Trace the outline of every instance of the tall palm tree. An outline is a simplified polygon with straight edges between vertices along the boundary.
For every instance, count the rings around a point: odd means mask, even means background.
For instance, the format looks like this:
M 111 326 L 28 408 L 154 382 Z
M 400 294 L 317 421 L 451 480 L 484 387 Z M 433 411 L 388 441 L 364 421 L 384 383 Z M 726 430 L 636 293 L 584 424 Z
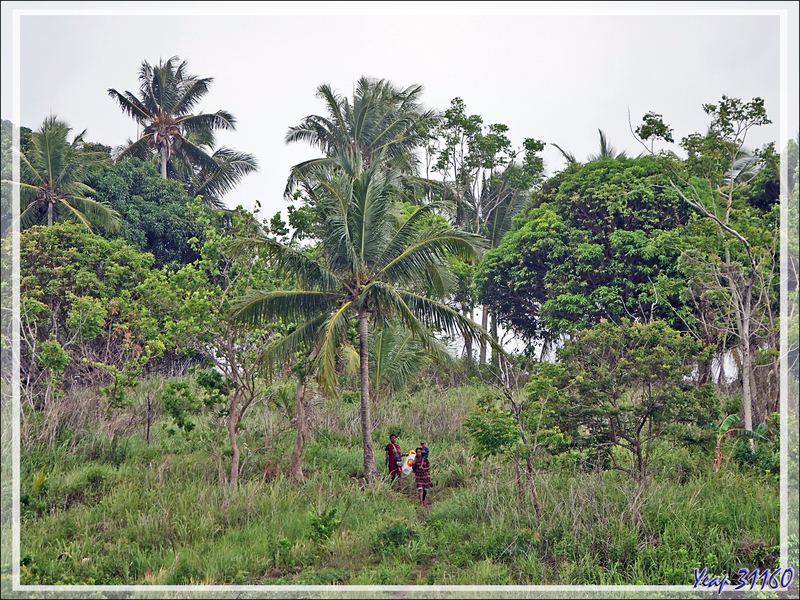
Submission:
M 444 295 L 444 282 L 439 268 L 446 256 L 452 253 L 466 260 L 474 260 L 480 237 L 439 224 L 425 225 L 432 206 L 419 207 L 405 222 L 399 217 L 394 200 L 400 175 L 397 169 L 386 169 L 382 154 L 365 169 L 357 159 L 345 165 L 338 159 L 334 165 L 310 167 L 303 181 L 304 189 L 320 207 L 324 220 L 316 259 L 265 237 L 248 241 L 268 251 L 282 270 L 295 276 L 304 289 L 252 293 L 241 301 L 234 318 L 257 322 L 278 318 L 298 324 L 295 330 L 267 351 L 268 360 L 279 360 L 290 357 L 301 348 L 315 347 L 314 369 L 320 384 L 327 395 L 336 395 L 336 355 L 349 341 L 350 326 L 354 321 L 358 328 L 362 439 L 366 480 L 371 483 L 377 475 L 373 451 L 370 405 L 369 337 L 371 324 L 395 319 L 418 338 L 428 350 L 440 351 L 433 333 L 438 331 L 481 339 L 487 337 L 484 330 L 435 298 Z
M 347 98 L 338 94 L 327 84 L 317 87 L 317 97 L 325 100 L 328 116 L 311 115 L 304 118 L 299 125 L 290 128 L 285 138 L 286 143 L 304 141 L 319 149 L 325 155 L 293 166 L 287 185 L 286 192 L 287 198 L 298 184 L 301 177 L 313 167 L 335 161 L 337 156 L 347 153 L 355 157 L 367 168 L 372 163 L 376 155 L 380 154 L 386 163 L 402 169 L 412 170 L 417 162 L 412 152 L 425 141 L 423 126 L 437 118 L 435 111 L 424 111 L 419 101 L 423 88 L 418 84 L 402 89 L 383 79 L 379 80 L 363 77 L 358 80 L 352 102 Z
M 207 93 L 214 78 L 199 78 L 186 72 L 187 63 L 175 56 L 154 66 L 144 60 L 139 73 L 140 87 L 138 97 L 129 91 L 121 93 L 114 89 L 108 89 L 109 95 L 116 100 L 124 112 L 133 118 L 143 128 L 141 137 L 134 141 L 129 140 L 126 148 L 120 153 L 120 157 L 133 156 L 144 159 L 155 153 L 159 156 L 162 178 L 168 178 L 168 165 L 177 157 L 199 169 L 213 172 L 219 167 L 207 150 L 214 147 L 214 130 L 234 130 L 235 119 L 229 112 L 222 110 L 212 113 L 192 114 L 192 110 Z
M 51 227 L 56 219 L 73 218 L 83 223 L 91 232 L 91 223 L 98 224 L 110 231 L 117 231 L 119 227 L 119 214 L 106 204 L 95 201 L 86 194 L 97 193 L 84 183 L 90 168 L 108 159 L 103 153 L 84 151 L 83 131 L 70 144 L 67 140 L 70 127 L 52 115 L 45 120 L 39 130 L 31 135 L 31 142 L 27 155 L 20 154 L 20 194 L 24 208 L 19 217 L 21 227 L 25 228 L 38 223 L 45 215 L 47 225 Z

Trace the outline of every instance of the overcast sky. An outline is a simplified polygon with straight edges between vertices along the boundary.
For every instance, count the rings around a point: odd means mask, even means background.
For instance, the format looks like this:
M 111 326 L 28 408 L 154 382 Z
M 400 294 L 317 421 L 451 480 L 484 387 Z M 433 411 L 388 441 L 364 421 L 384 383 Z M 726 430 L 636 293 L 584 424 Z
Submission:
M 718 102 L 723 94 L 747 100 L 762 96 L 773 125 L 761 128 L 748 141 L 754 146 L 781 141 L 781 112 L 788 118 L 783 132 L 794 138 L 798 131 L 798 2 L 459 2 L 390 3 L 194 2 L 190 13 L 185 2 L 2 2 L 2 118 L 13 120 L 13 94 L 19 93 L 19 123 L 35 130 L 50 113 L 56 115 L 90 140 L 116 146 L 136 135 L 136 125 L 107 94 L 107 89 L 138 91 L 137 73 L 144 59 L 152 64 L 175 55 L 188 61 L 190 73 L 215 80 L 198 109 L 208 113 L 225 108 L 237 118 L 237 131 L 220 133 L 218 143 L 255 155 L 261 167 L 225 198 L 228 205 L 252 208 L 259 199 L 266 217 L 286 207 L 282 194 L 290 166 L 318 154 L 310 145 L 283 143 L 287 129 L 309 114 L 324 114 L 324 103 L 315 97 L 316 88 L 325 82 L 349 97 L 360 75 L 387 79 L 402 87 L 421 83 L 425 107 L 445 110 L 454 97 L 462 97 L 469 114 L 480 114 L 486 123 L 505 123 L 515 147 L 528 136 L 561 146 L 581 160 L 598 149 L 600 128 L 615 148 L 636 155 L 641 150 L 629 130 L 628 110 L 635 127 L 647 111 L 659 112 L 675 130 L 675 139 L 706 128 L 708 121 L 701 104 Z M 13 78 L 12 9 L 41 10 L 40 14 L 21 15 L 19 28 L 20 74 L 17 87 Z M 781 22 L 778 9 L 790 9 L 784 93 L 789 105 L 781 105 Z M 548 175 L 564 167 L 560 153 L 550 144 L 544 153 Z

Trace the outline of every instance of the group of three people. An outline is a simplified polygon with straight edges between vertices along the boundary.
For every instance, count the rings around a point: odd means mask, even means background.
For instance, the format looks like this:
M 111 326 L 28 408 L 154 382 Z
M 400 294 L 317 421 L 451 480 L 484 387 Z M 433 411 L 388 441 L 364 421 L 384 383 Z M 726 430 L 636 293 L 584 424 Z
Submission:
M 429 451 L 424 440 L 415 451 L 415 456 L 412 466 L 415 477 L 420 505 L 424 507 L 427 494 L 427 490 L 431 487 L 430 466 L 428 458 Z M 390 434 L 390 443 L 385 447 L 386 457 L 386 462 L 389 469 L 391 480 L 398 479 L 398 487 L 402 487 L 402 469 L 403 457 L 395 434 Z

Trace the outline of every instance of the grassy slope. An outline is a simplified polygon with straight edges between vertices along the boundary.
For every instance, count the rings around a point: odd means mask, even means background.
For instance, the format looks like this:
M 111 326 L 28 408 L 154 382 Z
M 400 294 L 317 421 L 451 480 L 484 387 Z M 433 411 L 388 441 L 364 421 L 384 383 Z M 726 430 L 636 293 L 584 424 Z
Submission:
M 153 425 L 151 445 L 144 443 L 141 406 L 106 427 L 88 427 L 73 415 L 72 427 L 83 434 L 22 449 L 22 494 L 31 498 L 23 508 L 22 531 L 23 583 L 156 584 L 460 584 L 692 584 L 694 567 L 735 574 L 740 567 L 776 567 L 779 507 L 777 482 L 727 465 L 720 475 L 709 471 L 711 457 L 670 450 L 654 464 L 654 478 L 640 489 L 619 472 L 582 473 L 566 468 L 541 472 L 537 480 L 544 518 L 537 521 L 531 505 L 519 499 L 512 468 L 495 459 L 471 460 L 469 443 L 459 425 L 481 391 L 477 386 L 441 388 L 431 384 L 408 397 L 385 402 L 374 437 L 375 448 L 382 448 L 391 432 L 397 432 L 403 451 L 414 448 L 423 437 L 430 447 L 434 483 L 431 508 L 419 508 L 410 481 L 401 493 L 384 481 L 366 489 L 360 477 L 361 452 L 357 404 L 319 402 L 312 409 L 312 437 L 303 459 L 308 483 L 298 486 L 282 477 L 295 438 L 277 408 L 254 407 L 248 418 L 247 447 L 270 446 L 249 459 L 236 494 L 220 489 L 217 463 L 209 454 Z M 44 466 L 48 478 L 44 493 L 34 493 L 32 476 Z M 329 538 L 314 533 L 313 522 L 324 525 L 327 515 L 333 532 Z M 139 392 L 141 402 L 148 390 L 155 394 L 162 382 L 148 382 Z

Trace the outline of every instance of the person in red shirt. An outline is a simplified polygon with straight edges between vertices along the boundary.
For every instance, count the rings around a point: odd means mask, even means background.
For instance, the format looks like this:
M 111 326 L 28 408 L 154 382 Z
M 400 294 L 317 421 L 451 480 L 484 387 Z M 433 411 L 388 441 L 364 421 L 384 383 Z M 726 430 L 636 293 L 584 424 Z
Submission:
M 397 439 L 395 434 L 390 434 L 390 443 L 386 445 L 385 449 L 386 457 L 386 462 L 392 480 L 397 479 L 399 489 L 402 485 L 402 472 L 401 468 L 402 462 L 402 456 L 399 444 L 397 444 Z

